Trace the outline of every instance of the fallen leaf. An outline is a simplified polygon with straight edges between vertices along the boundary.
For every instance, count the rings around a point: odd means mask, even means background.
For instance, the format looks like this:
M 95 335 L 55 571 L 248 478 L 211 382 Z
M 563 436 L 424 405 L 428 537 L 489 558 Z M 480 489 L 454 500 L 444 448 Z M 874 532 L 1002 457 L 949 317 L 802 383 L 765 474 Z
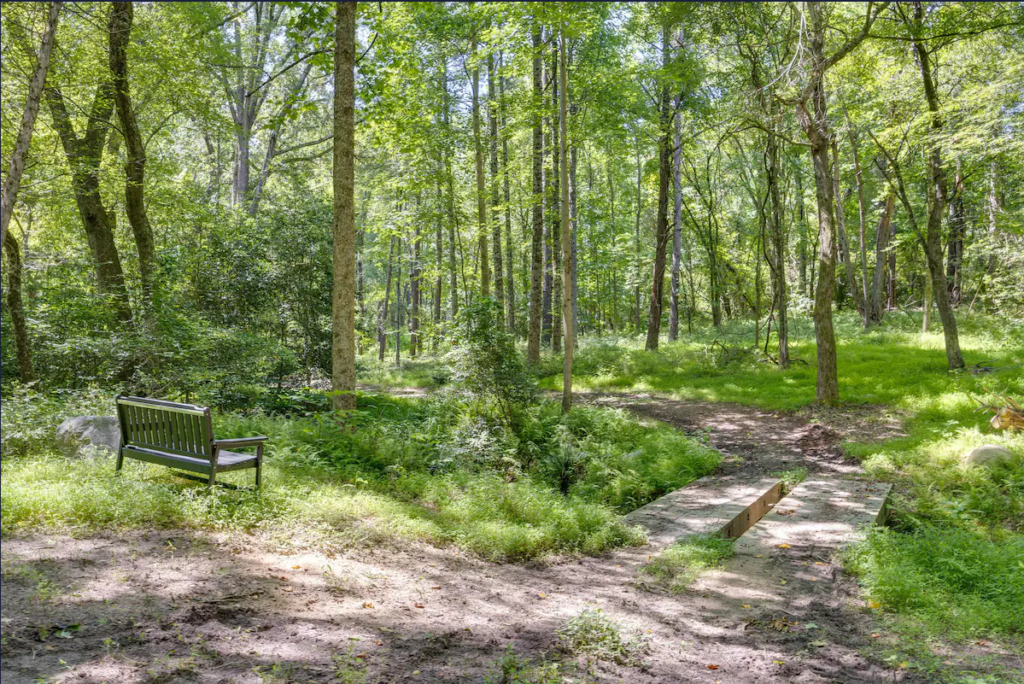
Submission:
M 425 605 L 424 605 L 420 603 L 414 603 L 414 607 L 418 609 L 425 609 Z
M 364 602 L 361 606 L 365 609 L 370 609 L 374 608 L 374 606 L 372 602 Z
M 375 645 L 381 646 L 383 645 L 383 641 L 379 639 L 377 639 L 375 643 L 377 644 Z
M 819 579 L 811 577 L 813 578 L 809 578 L 809 581 L 814 582 L 819 581 L 817 580 Z
M 355 658 L 363 659 L 367 657 L 366 654 L 356 654 Z
M 707 669 L 712 670 L 718 670 L 719 668 L 719 666 L 714 664 L 708 664 L 707 667 Z
M 805 625 L 805 629 L 818 629 L 819 627 L 817 624 L 813 623 L 806 623 Z
M 293 565 L 292 568 L 293 569 L 297 570 L 300 569 L 301 566 L 299 565 Z
M 869 609 L 881 609 L 881 603 L 878 601 L 870 600 L 866 602 Z
M 779 660 L 773 660 L 774 664 L 779 665 L 784 665 L 785 663 L 785 661 Z
M 777 548 L 784 549 L 788 549 L 792 546 L 786 543 L 781 543 L 777 545 Z
M 827 563 L 819 561 L 817 561 L 816 560 L 815 565 L 820 566 L 827 566 Z
M 439 586 L 432 586 L 431 589 L 434 590 L 439 590 L 443 587 Z
M 785 585 L 787 584 L 787 580 L 781 580 L 780 584 Z
M 809 645 L 813 647 L 819 648 L 823 647 L 827 645 L 827 642 L 822 640 L 817 640 L 815 641 L 809 642 Z
M 871 636 L 871 638 L 880 638 L 882 635 L 879 633 L 873 633 L 869 636 Z
M 758 558 L 763 558 L 763 554 L 757 554 L 753 557 Z
M 419 675 L 420 673 L 420 671 L 418 670 L 414 670 L 412 674 L 415 676 Z
M 748 604 L 743 604 L 741 607 L 744 609 L 750 609 L 752 605 Z
M 541 591 L 538 595 L 539 599 L 543 599 L 547 598 L 547 597 L 546 593 L 542 592 Z

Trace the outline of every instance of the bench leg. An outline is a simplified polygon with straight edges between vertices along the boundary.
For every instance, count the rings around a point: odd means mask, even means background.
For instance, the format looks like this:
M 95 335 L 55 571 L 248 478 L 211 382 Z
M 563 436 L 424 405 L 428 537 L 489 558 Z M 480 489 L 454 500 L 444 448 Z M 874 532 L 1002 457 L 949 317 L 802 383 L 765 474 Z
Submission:
M 259 444 L 257 447 L 257 456 L 255 478 L 255 483 L 257 491 L 261 490 L 261 485 L 262 477 L 261 479 L 262 457 L 263 445 Z
M 122 469 L 124 457 L 123 453 L 119 448 L 118 453 L 116 460 L 116 464 L 115 473 L 119 474 Z
M 212 469 L 209 476 L 208 483 L 208 489 L 212 489 L 215 484 L 216 474 L 216 470 Z

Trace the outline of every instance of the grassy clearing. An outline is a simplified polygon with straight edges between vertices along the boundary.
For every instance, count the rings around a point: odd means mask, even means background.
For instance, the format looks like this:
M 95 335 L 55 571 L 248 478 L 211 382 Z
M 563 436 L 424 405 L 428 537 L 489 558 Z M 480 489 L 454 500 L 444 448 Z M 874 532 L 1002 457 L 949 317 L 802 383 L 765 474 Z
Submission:
M 845 449 L 861 460 L 870 475 L 896 484 L 890 530 L 879 532 L 848 556 L 848 565 L 862 577 L 865 594 L 895 618 L 894 626 L 909 639 L 942 637 L 957 640 L 982 634 L 1015 640 L 1022 630 L 1019 616 L 1024 614 L 1024 595 L 1020 594 L 1024 561 L 1024 436 L 993 432 L 975 400 L 995 391 L 1024 398 L 1024 328 L 1014 323 L 976 316 L 961 325 L 961 342 L 967 365 L 981 364 L 1002 369 L 994 373 L 951 373 L 946 369 L 941 330 L 922 335 L 919 315 L 892 316 L 885 326 L 864 332 L 853 317 L 837 317 L 839 393 L 846 404 L 886 405 L 878 410 L 899 412 L 908 436 L 879 443 L 847 443 Z M 704 331 L 663 346 L 658 353 L 644 352 L 640 340 L 604 339 L 585 341 L 576 357 L 576 386 L 581 389 L 651 391 L 681 399 L 727 401 L 779 411 L 799 409 L 813 401 L 815 377 L 813 331 L 806 319 L 795 322 L 791 355 L 810 361 L 781 372 L 755 351 L 749 325 L 734 324 L 719 333 Z M 973 448 L 985 443 L 1006 446 L 1016 459 L 996 469 L 963 466 L 963 456 Z M 553 388 L 560 384 L 558 359 L 550 359 L 544 369 L 541 384 Z M 727 346 L 711 345 L 716 338 Z
M 703 573 L 721 566 L 724 561 L 733 556 L 733 540 L 724 538 L 719 535 L 693 535 L 676 542 L 668 547 L 639 569 L 640 586 L 646 588 L 656 587 L 675 593 L 681 593 L 687 590 Z
M 643 542 L 642 534 L 622 523 L 618 515 L 714 470 L 718 454 L 664 426 L 646 426 L 619 410 L 586 408 L 562 419 L 556 405 L 537 406 L 528 440 L 501 434 L 446 396 L 413 401 L 363 394 L 356 415 L 341 425 L 324 413 L 308 417 L 222 415 L 214 418 L 219 437 L 261 433 L 270 436 L 262 494 L 214 489 L 175 478 L 167 469 L 129 462 L 122 477 L 113 476 L 113 457 L 67 458 L 58 454 L 47 440 L 18 437 L 19 455 L 3 459 L 2 534 L 36 530 L 87 533 L 105 529 L 187 528 L 249 531 L 264 534 L 292 545 L 313 545 L 332 551 L 351 545 L 417 540 L 440 545 L 454 544 L 490 560 L 518 561 L 565 553 L 595 554 L 614 547 Z M 563 495 L 557 484 L 566 477 L 547 462 L 567 448 L 579 456 Z M 79 396 L 69 410 L 54 411 L 58 417 L 70 412 L 109 413 L 109 396 L 96 405 Z M 24 405 L 28 423 L 39 418 L 27 397 L 4 408 L 4 423 L 17 421 L 17 408 Z M 250 484 L 250 473 L 229 473 L 224 481 Z M 52 436 L 52 428 L 33 428 Z

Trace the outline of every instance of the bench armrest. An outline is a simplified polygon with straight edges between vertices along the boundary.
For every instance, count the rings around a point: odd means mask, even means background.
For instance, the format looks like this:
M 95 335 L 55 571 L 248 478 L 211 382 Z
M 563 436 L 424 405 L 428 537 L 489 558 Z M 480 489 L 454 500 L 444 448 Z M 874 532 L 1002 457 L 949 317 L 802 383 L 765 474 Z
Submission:
M 261 446 L 269 438 L 265 436 L 257 436 L 253 437 L 228 439 L 213 440 L 213 444 L 216 448 L 228 450 L 238 448 Z

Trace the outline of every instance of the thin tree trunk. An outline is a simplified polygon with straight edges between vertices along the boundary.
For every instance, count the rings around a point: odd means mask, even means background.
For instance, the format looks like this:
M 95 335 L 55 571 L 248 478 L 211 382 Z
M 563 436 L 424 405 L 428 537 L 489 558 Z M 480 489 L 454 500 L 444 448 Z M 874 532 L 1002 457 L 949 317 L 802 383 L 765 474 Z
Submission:
M 420 282 L 421 278 L 421 268 L 420 264 L 421 252 L 421 237 L 420 222 L 417 220 L 415 225 L 410 268 L 411 307 L 409 319 L 410 349 L 410 357 L 415 358 L 421 353 L 420 318 L 421 292 Z
M 561 187 L 562 281 L 564 285 L 562 295 L 562 319 L 564 328 L 563 382 L 562 407 L 563 412 L 568 412 L 572 406 L 573 359 L 575 342 L 572 287 L 573 277 L 573 260 L 571 240 L 570 213 L 570 200 L 568 147 L 567 106 L 567 66 L 565 38 L 560 32 L 559 41 L 560 62 L 559 97 L 559 120 L 561 151 Z
M 867 214 L 861 165 L 859 159 L 856 136 L 845 107 L 844 108 L 844 115 L 846 119 L 848 133 L 850 141 L 855 170 L 858 198 L 859 232 L 859 241 L 861 272 L 861 280 L 862 288 L 861 292 L 863 307 L 862 312 L 863 322 L 865 329 L 869 328 L 873 303 L 869 295 L 867 258 L 866 247 L 866 226 Z
M 332 362 L 332 404 L 335 410 L 354 410 L 356 406 L 355 385 L 355 203 L 354 192 L 355 152 L 354 83 L 356 16 L 356 3 L 336 2 L 334 86 L 333 189 Z
M 533 97 L 532 202 L 532 230 L 530 296 L 530 313 L 527 355 L 528 363 L 534 366 L 540 363 L 540 348 L 542 317 L 543 313 L 542 306 L 544 227 L 543 204 L 544 187 L 543 160 L 543 123 L 540 111 L 543 93 L 542 52 L 542 40 L 540 26 L 535 23 L 532 30 L 533 50 Z
M 490 219 L 492 230 L 493 273 L 495 299 L 501 310 L 503 318 L 505 313 L 504 270 L 502 256 L 502 246 L 500 208 L 500 195 L 498 169 L 498 117 L 497 106 L 498 94 L 496 84 L 497 78 L 495 68 L 493 51 L 488 54 L 487 66 L 488 74 L 488 104 L 491 208 Z M 507 325 L 507 321 L 503 319 L 502 324 Z
M 797 249 L 798 260 L 799 288 L 801 295 L 808 296 L 809 292 L 808 285 L 808 235 L 809 231 L 804 202 L 803 174 L 798 164 L 794 174 L 795 186 L 795 194 L 794 201 L 796 205 L 799 234 Z
M 888 250 L 889 240 L 892 233 L 890 224 L 894 208 L 895 198 L 894 193 L 890 192 L 885 200 L 876 233 L 875 266 L 872 283 L 871 300 L 871 320 L 876 324 L 881 323 L 884 314 L 885 304 L 882 293 L 887 269 Z
M 675 108 L 672 174 L 674 195 L 673 216 L 673 241 L 671 275 L 671 295 L 669 329 L 669 341 L 676 341 L 678 337 L 680 277 L 681 259 L 682 224 L 681 146 L 681 118 L 678 114 L 679 102 L 678 97 Z
M 474 66 L 472 73 L 472 124 L 474 140 L 478 229 L 478 242 L 481 296 L 486 298 L 490 296 L 490 285 L 491 275 L 488 257 L 488 232 L 486 204 L 486 191 L 483 156 L 483 142 L 481 134 L 481 118 L 479 98 L 479 66 Z M 477 28 L 474 27 L 471 46 L 471 54 L 476 55 L 478 44 Z
M 61 2 L 51 2 L 41 45 L 36 57 L 36 63 L 30 83 L 19 132 L 4 181 L 0 198 L 0 243 L 6 247 L 6 237 L 20 186 L 21 179 L 44 89 L 57 26 Z
M 12 232 L 8 232 L 4 238 L 3 249 L 7 256 L 8 265 L 8 283 L 7 302 L 13 328 L 19 379 L 22 384 L 27 384 L 36 380 L 33 366 L 30 339 L 22 299 L 22 274 L 23 270 L 19 245 Z
M 851 254 L 845 228 L 845 213 L 840 188 L 838 154 L 838 147 L 837 140 L 833 137 L 832 142 L 833 162 L 834 168 L 832 176 L 835 202 L 836 223 L 847 281 L 848 288 L 858 311 L 862 316 L 865 309 L 860 290 L 857 283 L 856 273 Z
M 386 271 L 385 288 L 383 299 L 378 309 L 378 341 L 379 345 L 378 360 L 383 363 L 386 353 L 386 329 L 388 318 L 389 305 L 392 277 L 392 268 L 393 256 L 395 248 L 395 239 L 393 235 L 389 242 L 389 247 Z
M 659 188 L 656 227 L 656 248 L 653 269 L 652 287 L 645 350 L 654 351 L 658 350 L 664 298 L 664 281 L 667 246 L 669 236 L 668 213 L 668 193 L 672 169 L 671 164 L 672 138 L 670 100 L 669 88 L 667 84 L 662 88 L 660 107 L 660 122 L 661 132 L 659 148 Z M 662 30 L 662 60 L 664 68 L 668 68 L 670 56 L 669 45 L 669 30 L 667 26 Z
M 552 39 L 551 72 L 552 95 L 551 138 L 552 144 L 551 203 L 551 270 L 553 278 L 551 301 L 551 340 L 552 352 L 556 354 L 561 352 L 562 319 L 561 304 L 563 289 L 562 255 L 561 184 L 561 172 L 562 148 L 559 129 L 559 95 L 560 91 L 559 82 L 560 71 L 558 60 L 558 42 Z
M 505 98 L 505 79 L 502 75 L 499 79 L 499 112 L 501 127 L 502 163 L 502 177 L 504 201 L 505 235 L 506 248 L 505 253 L 506 276 L 504 285 L 506 289 L 506 314 L 508 330 L 514 335 L 516 334 L 516 309 L 514 267 L 514 258 L 511 215 L 508 140 L 507 129 L 508 125 Z M 504 66 L 503 55 L 500 63 Z
M 956 320 L 950 301 L 943 264 L 941 244 L 942 219 L 945 209 L 947 190 L 945 173 L 941 157 L 940 144 L 936 138 L 941 134 L 942 126 L 936 84 L 931 65 L 931 56 L 920 37 L 925 12 L 919 2 L 914 7 L 914 20 L 910 28 L 913 34 L 913 44 L 918 57 L 918 63 L 924 84 L 924 88 L 931 119 L 933 137 L 930 141 L 930 149 L 928 161 L 928 179 L 930 202 L 924 246 L 933 285 L 933 294 L 943 327 L 948 367 L 952 370 L 964 368 L 964 363 L 960 347 Z
M 146 156 L 142 138 L 136 119 L 130 94 L 127 52 L 133 21 L 133 2 L 112 2 L 108 21 L 109 43 L 109 66 L 113 83 L 113 96 L 122 135 L 125 141 L 127 157 L 125 167 L 125 208 L 129 223 L 132 229 L 139 257 L 140 277 L 144 300 L 150 316 L 156 287 L 155 268 L 155 243 L 145 204 L 144 193 Z
M 635 216 L 634 247 L 635 272 L 634 297 L 634 319 L 635 329 L 638 333 L 641 328 L 641 288 L 640 284 L 643 278 L 640 247 L 641 242 L 642 188 L 642 165 L 639 134 L 636 141 L 637 146 L 636 153 L 637 185 L 637 204 Z
M 395 345 L 395 366 L 401 366 L 401 336 L 402 314 L 402 286 L 401 277 L 402 273 L 401 262 L 402 259 L 401 254 L 401 238 L 396 238 L 396 265 L 395 263 L 396 274 L 394 313 Z
M 966 233 L 966 217 L 963 198 L 964 185 L 960 163 L 958 159 L 949 211 L 949 228 L 947 268 L 946 267 L 947 284 L 951 306 L 958 306 L 962 298 L 962 267 L 964 252 L 964 240 Z

